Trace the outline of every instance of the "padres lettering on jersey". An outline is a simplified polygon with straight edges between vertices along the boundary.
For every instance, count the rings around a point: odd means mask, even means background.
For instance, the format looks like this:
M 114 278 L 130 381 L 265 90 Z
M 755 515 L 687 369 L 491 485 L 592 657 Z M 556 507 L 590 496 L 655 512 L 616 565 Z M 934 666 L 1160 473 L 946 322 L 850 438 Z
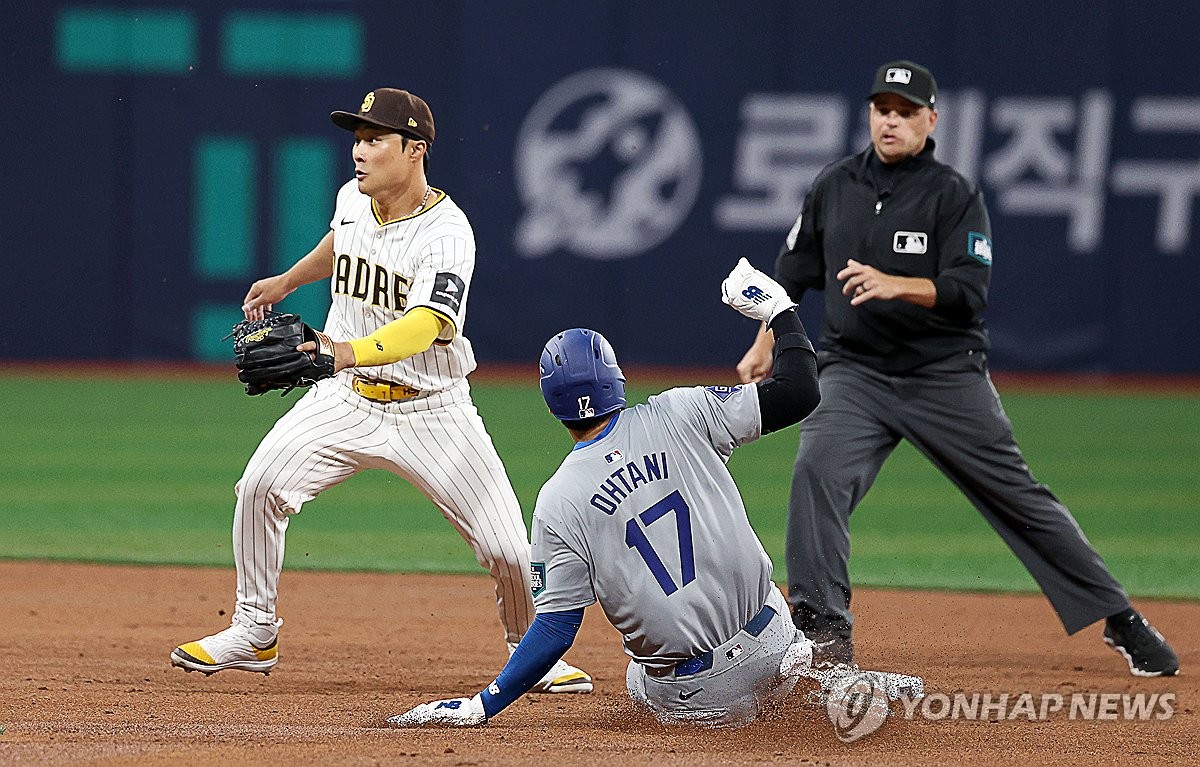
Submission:
M 401 313 L 407 308 L 407 295 L 411 282 L 402 275 L 389 271 L 378 264 L 373 264 L 362 257 L 352 258 L 347 254 L 339 254 L 335 257 L 332 290 L 333 295 L 348 296 L 368 303 L 375 307 L 394 310 Z
M 393 364 L 362 369 L 363 374 L 378 380 L 410 385 L 423 391 L 441 391 L 453 386 L 475 369 L 476 363 L 470 341 L 461 333 L 466 317 L 467 296 L 475 262 L 474 234 L 465 215 L 444 191 L 434 190 L 434 198 L 416 214 L 387 221 L 380 220 L 371 198 L 358 191 L 356 180 L 341 187 L 330 225 L 334 232 L 334 259 L 331 289 L 332 303 L 324 331 L 333 339 L 342 341 L 366 336 L 417 306 L 428 308 L 446 321 L 446 327 L 429 350 Z

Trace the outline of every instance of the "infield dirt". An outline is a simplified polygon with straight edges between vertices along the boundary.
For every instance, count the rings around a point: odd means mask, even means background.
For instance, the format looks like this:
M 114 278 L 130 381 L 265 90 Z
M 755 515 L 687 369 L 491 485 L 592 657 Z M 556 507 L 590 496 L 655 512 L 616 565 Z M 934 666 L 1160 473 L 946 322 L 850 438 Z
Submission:
M 1200 676 L 1192 674 L 1200 654 L 1200 603 L 1136 601 L 1181 655 L 1183 673 L 1175 678 L 1139 679 L 1129 675 L 1124 661 L 1102 643 L 1098 624 L 1068 638 L 1041 595 L 964 594 L 862 589 L 855 593 L 857 647 L 861 666 L 924 675 L 929 693 L 1034 694 L 1174 694 L 1171 717 L 1164 719 L 1071 719 L 1064 710 L 1040 720 L 905 719 L 898 703 L 880 730 L 853 744 L 839 742 L 823 708 L 807 704 L 801 687 L 785 709 L 738 731 L 712 731 L 664 727 L 633 712 L 624 690 L 625 659 L 616 633 L 594 605 L 568 658 L 595 676 L 595 695 L 525 696 L 486 727 L 476 729 L 400 731 L 382 727 L 385 718 L 426 700 L 473 693 L 493 679 L 506 657 L 487 577 L 285 571 L 281 586 L 280 663 L 269 677 L 230 670 L 209 677 L 169 667 L 171 648 L 227 626 L 234 590 L 233 569 L 123 567 L 45 562 L 0 562 L 0 764 L 195 765 L 231 764 L 598 765 L 804 764 L 809 765 L 994 765 L 1036 764 L 1137 765 L 1200 764 Z

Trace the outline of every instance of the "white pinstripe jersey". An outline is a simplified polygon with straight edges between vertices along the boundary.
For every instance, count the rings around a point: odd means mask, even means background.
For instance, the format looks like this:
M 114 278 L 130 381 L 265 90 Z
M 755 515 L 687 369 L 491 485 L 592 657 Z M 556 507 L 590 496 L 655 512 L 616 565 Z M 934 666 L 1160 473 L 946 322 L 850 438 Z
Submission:
M 331 285 L 332 302 L 324 330 L 333 340 L 343 341 L 366 336 L 417 306 L 427 307 L 450 323 L 429 350 L 392 364 L 357 370 L 363 376 L 376 380 L 410 385 L 425 391 L 443 391 L 466 377 L 477 365 L 470 342 L 461 332 L 466 318 L 467 295 L 475 263 L 475 243 L 472 229 L 463 211 L 443 191 L 434 189 L 429 203 L 419 213 L 387 221 L 381 220 L 373 200 L 360 192 L 354 179 L 340 188 L 330 226 L 334 233 L 334 264 Z

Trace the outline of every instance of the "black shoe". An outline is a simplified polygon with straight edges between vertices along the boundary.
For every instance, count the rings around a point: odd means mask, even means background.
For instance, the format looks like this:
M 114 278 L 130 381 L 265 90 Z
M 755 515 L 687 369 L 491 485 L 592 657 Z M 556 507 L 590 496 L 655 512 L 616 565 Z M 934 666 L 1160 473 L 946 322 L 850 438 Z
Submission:
M 809 637 L 813 642 L 813 667 L 830 666 L 847 666 L 857 668 L 855 663 L 853 642 L 850 637 L 841 635 L 818 635 Z
M 1104 641 L 1127 660 L 1132 675 L 1144 677 L 1173 676 L 1179 671 L 1179 659 L 1165 639 L 1146 619 L 1133 610 L 1132 616 L 1126 617 L 1113 616 L 1107 619 L 1104 631 Z
M 832 618 L 822 613 L 820 614 L 805 604 L 792 607 L 792 622 L 813 644 L 813 666 L 847 666 L 856 668 L 852 635 L 852 626 L 846 621 L 840 618 Z

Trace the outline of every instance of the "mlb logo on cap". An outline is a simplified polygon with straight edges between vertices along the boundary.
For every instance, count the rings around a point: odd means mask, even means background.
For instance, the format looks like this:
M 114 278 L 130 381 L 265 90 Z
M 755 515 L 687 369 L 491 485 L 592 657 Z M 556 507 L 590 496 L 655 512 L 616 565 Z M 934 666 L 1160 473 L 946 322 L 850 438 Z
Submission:
M 886 63 L 877 70 L 868 99 L 883 93 L 894 93 L 918 105 L 933 108 L 936 102 L 937 85 L 928 68 L 907 60 L 899 60 Z

